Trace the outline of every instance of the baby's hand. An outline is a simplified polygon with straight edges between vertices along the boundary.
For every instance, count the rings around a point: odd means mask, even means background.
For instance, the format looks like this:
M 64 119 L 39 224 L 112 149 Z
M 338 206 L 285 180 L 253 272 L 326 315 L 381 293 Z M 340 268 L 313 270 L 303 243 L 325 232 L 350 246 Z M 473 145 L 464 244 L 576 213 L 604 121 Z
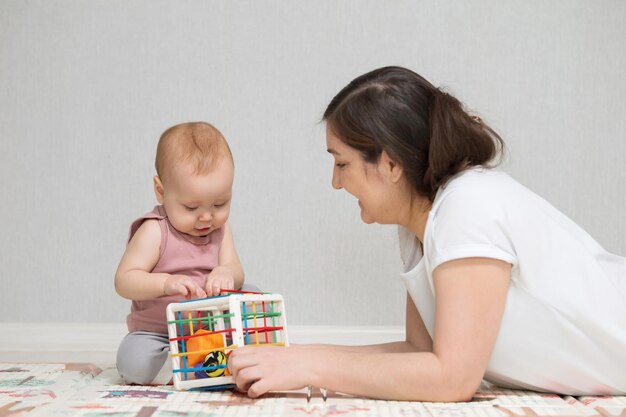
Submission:
M 220 295 L 220 289 L 229 290 L 234 289 L 234 278 L 232 272 L 227 268 L 223 268 L 217 267 L 208 274 L 205 289 L 208 296 L 215 296 Z
M 207 296 L 204 290 L 190 277 L 182 275 L 170 275 L 164 283 L 163 290 L 166 295 L 177 295 L 179 294 L 184 296 L 188 299 L 199 298 L 204 298 Z

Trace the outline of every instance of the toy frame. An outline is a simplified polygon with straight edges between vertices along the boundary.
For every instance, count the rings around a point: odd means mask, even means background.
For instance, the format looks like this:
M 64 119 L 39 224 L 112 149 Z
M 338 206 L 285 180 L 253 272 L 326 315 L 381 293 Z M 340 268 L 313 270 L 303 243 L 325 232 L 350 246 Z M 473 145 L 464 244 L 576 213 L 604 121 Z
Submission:
M 234 386 L 232 375 L 225 375 L 212 377 L 190 378 L 190 375 L 195 377 L 198 371 L 222 373 L 221 369 L 227 368 L 227 358 L 232 350 L 245 346 L 289 346 L 286 328 L 286 317 L 283 298 L 280 294 L 262 293 L 251 293 L 224 291 L 228 294 L 218 296 L 169 304 L 166 310 L 173 375 L 173 383 L 176 390 L 229 388 Z M 206 350 L 189 351 L 186 346 L 192 338 L 210 336 L 222 335 L 223 347 L 213 348 Z M 189 366 L 187 358 L 192 355 L 205 355 L 218 351 L 224 352 L 226 363 L 207 366 L 205 362 L 198 367 Z

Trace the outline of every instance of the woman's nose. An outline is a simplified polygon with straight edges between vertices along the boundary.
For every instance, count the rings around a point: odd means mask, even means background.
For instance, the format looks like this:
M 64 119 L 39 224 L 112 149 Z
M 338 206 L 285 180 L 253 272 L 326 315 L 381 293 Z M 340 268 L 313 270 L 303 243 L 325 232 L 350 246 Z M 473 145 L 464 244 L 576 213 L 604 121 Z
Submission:
M 335 171 L 333 171 L 332 182 L 332 187 L 338 190 L 342 188 L 341 184 L 339 180 L 338 176 Z

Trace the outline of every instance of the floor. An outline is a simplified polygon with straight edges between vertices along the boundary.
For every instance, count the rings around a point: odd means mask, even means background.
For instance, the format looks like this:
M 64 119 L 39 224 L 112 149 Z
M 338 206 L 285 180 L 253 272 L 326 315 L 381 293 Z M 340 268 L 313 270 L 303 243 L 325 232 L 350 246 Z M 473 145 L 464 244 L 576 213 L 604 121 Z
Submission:
M 461 417 L 522 416 L 532 417 L 545 416 L 571 416 L 626 417 L 626 397 L 564 397 L 526 392 L 501 390 L 484 384 L 471 402 L 457 404 L 378 401 L 352 397 L 330 392 L 325 403 L 317 390 L 308 403 L 304 391 L 271 394 L 255 401 L 241 394 L 229 391 L 213 392 L 191 392 L 175 391 L 172 386 L 160 387 L 123 386 L 113 366 L 78 363 L 38 364 L 0 363 L 0 417 L 37 416 L 55 417 L 60 416 L 110 416 L 145 417 L 184 416 L 268 416 L 422 416 L 426 417 L 449 416 Z

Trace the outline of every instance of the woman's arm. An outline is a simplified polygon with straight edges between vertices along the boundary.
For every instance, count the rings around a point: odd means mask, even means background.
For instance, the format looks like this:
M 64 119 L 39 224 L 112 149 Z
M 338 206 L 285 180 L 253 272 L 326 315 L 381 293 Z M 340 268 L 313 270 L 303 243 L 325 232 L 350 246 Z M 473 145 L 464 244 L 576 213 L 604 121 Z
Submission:
M 473 395 L 480 384 L 488 365 L 499 330 L 506 302 L 510 281 L 512 265 L 504 261 L 487 258 L 467 258 L 447 262 L 436 268 L 433 275 L 436 304 L 436 316 L 434 334 L 433 352 L 442 365 L 441 375 L 452 379 L 455 391 Z
M 479 385 L 487 365 L 498 331 L 504 307 L 510 277 L 511 265 L 502 261 L 483 258 L 471 258 L 447 262 L 436 269 L 434 275 L 436 298 L 436 321 L 432 352 L 360 352 L 339 347 L 247 348 L 234 350 L 229 361 L 229 366 L 239 388 L 248 390 L 250 396 L 255 397 L 271 390 L 296 389 L 311 385 L 360 396 L 398 400 L 431 401 L 461 401 L 470 399 Z M 423 338 L 406 335 L 421 347 L 428 343 Z

